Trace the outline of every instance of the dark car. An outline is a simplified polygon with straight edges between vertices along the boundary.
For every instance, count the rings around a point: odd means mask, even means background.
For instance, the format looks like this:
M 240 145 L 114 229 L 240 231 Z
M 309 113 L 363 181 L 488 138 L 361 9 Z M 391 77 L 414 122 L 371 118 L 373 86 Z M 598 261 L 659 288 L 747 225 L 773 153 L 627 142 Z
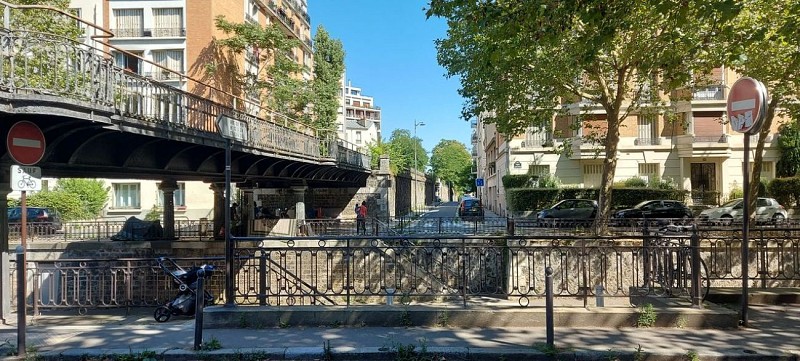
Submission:
M 593 221 L 597 213 L 598 205 L 596 201 L 587 199 L 566 199 L 557 203 L 551 207 L 543 210 L 537 213 L 537 221 L 540 226 L 551 226 L 579 224 L 587 224 Z
M 482 203 L 480 199 L 467 197 L 461 200 L 459 204 L 458 212 L 458 216 L 463 219 L 484 219 L 484 209 Z
M 681 202 L 673 200 L 651 200 L 644 201 L 634 206 L 633 208 L 620 210 L 613 213 L 613 217 L 616 221 L 615 224 L 620 225 L 637 225 L 644 223 L 654 225 L 666 225 L 672 223 L 676 223 L 687 224 L 693 217 L 693 213 L 686 205 Z
M 27 215 L 26 220 L 28 228 L 32 231 L 38 233 L 54 233 L 62 228 L 62 222 L 60 214 L 53 209 L 44 207 L 26 207 L 26 211 Z M 18 231 L 22 220 L 22 211 L 21 207 L 13 207 L 7 209 L 8 221 L 10 229 Z

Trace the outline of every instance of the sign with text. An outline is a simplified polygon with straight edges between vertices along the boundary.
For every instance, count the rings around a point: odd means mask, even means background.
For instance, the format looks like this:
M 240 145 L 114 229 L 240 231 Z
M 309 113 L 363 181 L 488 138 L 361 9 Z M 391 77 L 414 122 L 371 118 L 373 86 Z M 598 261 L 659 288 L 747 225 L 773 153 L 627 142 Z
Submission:
M 12 165 L 10 170 L 11 176 L 11 188 L 15 191 L 40 191 L 42 186 L 41 181 L 41 168 L 34 166 L 28 166 Z
M 246 143 L 248 139 L 248 130 L 247 123 L 243 121 L 221 114 L 217 118 L 217 125 L 222 136 L 227 139 L 231 139 Z

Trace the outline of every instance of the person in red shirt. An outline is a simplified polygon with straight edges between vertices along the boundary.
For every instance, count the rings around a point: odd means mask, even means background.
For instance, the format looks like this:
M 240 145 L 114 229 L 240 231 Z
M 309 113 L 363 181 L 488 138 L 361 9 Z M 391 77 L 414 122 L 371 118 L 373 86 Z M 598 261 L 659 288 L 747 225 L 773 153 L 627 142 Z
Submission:
M 367 210 L 366 202 L 362 201 L 361 205 L 357 207 L 357 213 L 356 211 L 357 217 L 357 234 L 358 234 L 363 230 L 364 234 L 366 234 L 366 222 L 365 222 L 368 208 Z

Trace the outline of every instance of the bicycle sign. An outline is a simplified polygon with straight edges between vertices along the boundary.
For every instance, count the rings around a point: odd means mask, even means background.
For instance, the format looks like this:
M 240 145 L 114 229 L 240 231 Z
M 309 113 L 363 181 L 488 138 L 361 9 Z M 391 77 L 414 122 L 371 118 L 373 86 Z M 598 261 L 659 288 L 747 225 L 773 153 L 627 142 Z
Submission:
M 41 190 L 41 167 L 29 166 L 11 165 L 11 188 L 15 191 L 37 191 Z

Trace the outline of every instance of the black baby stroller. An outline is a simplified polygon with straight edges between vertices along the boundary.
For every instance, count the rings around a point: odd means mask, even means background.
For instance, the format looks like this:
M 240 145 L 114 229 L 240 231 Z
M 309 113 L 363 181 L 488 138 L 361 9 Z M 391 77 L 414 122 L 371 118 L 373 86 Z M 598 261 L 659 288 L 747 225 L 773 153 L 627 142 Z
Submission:
M 211 265 L 204 265 L 187 269 L 181 268 L 175 261 L 170 258 L 160 256 L 157 260 L 158 265 L 166 274 L 170 275 L 178 286 L 179 291 L 173 300 L 157 308 L 154 313 L 154 317 L 157 322 L 165 322 L 169 320 L 172 315 L 184 315 L 193 316 L 195 312 L 197 282 L 198 278 L 198 271 L 205 271 L 204 277 L 209 278 L 215 268 Z M 213 304 L 214 298 L 210 292 L 204 290 L 204 295 L 205 305 L 209 305 Z

